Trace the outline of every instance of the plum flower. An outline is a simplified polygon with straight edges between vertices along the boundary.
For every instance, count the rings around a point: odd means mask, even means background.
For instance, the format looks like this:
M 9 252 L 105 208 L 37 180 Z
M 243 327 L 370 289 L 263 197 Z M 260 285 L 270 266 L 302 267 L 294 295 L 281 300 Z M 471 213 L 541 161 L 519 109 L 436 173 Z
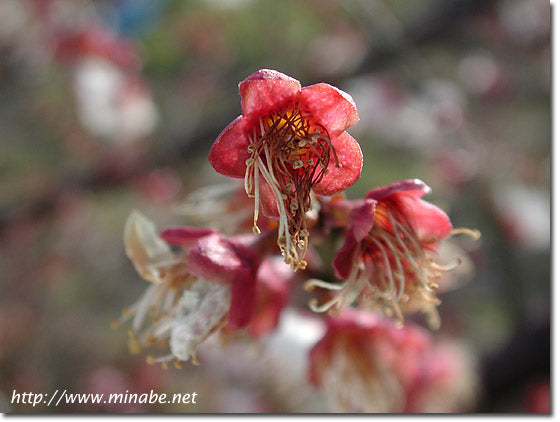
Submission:
M 267 215 L 275 217 L 279 220 L 277 242 L 286 262 L 295 270 L 306 267 L 305 255 L 308 244 L 309 233 L 307 229 L 306 214 L 311 208 L 311 192 L 321 195 L 332 195 L 347 188 L 359 178 L 362 166 L 362 154 L 359 145 L 345 130 L 359 120 L 354 100 L 347 94 L 325 83 L 321 83 L 302 88 L 298 81 L 277 71 L 264 69 L 253 74 L 239 84 L 242 113 L 221 132 L 211 148 L 209 160 L 216 171 L 230 177 L 245 179 L 245 192 L 255 200 L 253 227 L 253 233 L 260 233 L 257 223 L 260 209 Z
M 169 344 L 170 354 L 157 358 L 148 357 L 149 362 L 160 362 L 165 365 L 174 358 L 178 367 L 182 361 L 197 362 L 196 349 L 209 336 L 224 326 L 234 330 L 249 325 L 254 308 L 256 293 L 255 281 L 258 264 L 252 244 L 243 238 L 225 238 L 212 229 L 191 227 L 171 227 L 158 234 L 154 224 L 138 212 L 133 212 L 127 220 L 124 237 L 126 252 L 139 274 L 151 284 L 139 300 L 123 312 L 123 317 L 115 326 L 132 317 L 129 346 L 134 354 L 143 348 L 155 344 Z M 152 317 L 152 324 L 146 324 L 147 315 Z M 171 245 L 179 248 L 178 253 L 172 250 Z
M 407 325 L 400 329 L 383 317 L 355 310 L 345 309 L 340 315 L 328 319 L 326 332 L 310 351 L 309 375 L 311 382 L 324 392 L 335 411 L 350 412 L 404 412 L 408 413 L 431 412 L 461 412 L 469 409 L 475 401 L 478 384 L 474 357 L 463 344 L 442 341 L 435 343 L 426 331 L 413 325 Z
M 448 216 L 439 208 L 420 198 L 432 190 L 419 179 L 398 182 L 385 187 L 372 190 L 367 194 L 365 200 L 354 202 L 345 242 L 335 257 L 333 263 L 336 276 L 345 282 L 341 285 L 325 283 L 317 280 L 309 280 L 307 288 L 319 287 L 340 291 L 331 300 L 318 307 L 316 302 L 311 303 L 313 309 L 320 312 L 334 307 L 336 311 L 359 298 L 359 303 L 368 308 L 382 307 L 387 314 L 396 316 L 399 323 L 403 322 L 403 312 L 423 311 L 427 316 L 429 325 L 434 329 L 439 326 L 439 316 L 436 308 L 440 300 L 434 295 L 442 273 L 453 270 L 460 262 L 440 266 L 436 261 L 438 244 L 452 234 L 466 233 L 478 238 L 479 232 L 463 229 L 453 229 Z M 347 201 L 343 206 L 349 207 Z
M 334 411 L 341 412 L 366 412 L 370 413 L 401 412 L 406 408 L 407 391 L 421 375 L 421 357 L 430 348 L 430 339 L 424 331 L 411 325 L 399 329 L 389 320 L 373 314 L 346 309 L 340 315 L 327 319 L 327 331 L 310 352 L 309 378 L 312 383 L 322 389 Z
M 125 227 L 124 236 L 125 250 L 140 276 L 151 283 L 137 302 L 124 310 L 121 319 L 112 324 L 116 327 L 132 317 L 131 329 L 129 333 L 129 348 L 132 353 L 138 353 L 142 348 L 157 344 L 165 344 L 169 339 L 177 315 L 183 307 L 179 304 L 183 295 L 197 284 L 202 284 L 188 269 L 187 263 L 188 247 L 178 253 L 173 252 L 168 244 L 160 238 L 155 225 L 139 212 L 135 211 L 128 217 Z M 195 229 L 189 233 L 191 244 L 197 239 L 214 232 L 210 229 Z M 145 323 L 149 315 L 152 319 L 151 324 Z M 225 305 L 229 307 L 229 298 L 225 297 Z M 207 329 L 210 331 L 215 327 L 211 326 Z M 199 296 L 202 301 L 204 296 Z M 202 314 L 201 319 L 205 318 Z
M 199 239 L 189 252 L 188 263 L 189 271 L 196 276 L 218 283 L 231 286 L 231 304 L 229 308 L 228 323 L 228 328 L 235 329 L 244 327 L 249 323 L 254 310 L 256 297 L 256 275 L 260 262 L 256 252 L 257 249 L 246 236 L 239 236 L 227 238 L 216 233 Z M 161 237 L 166 238 L 165 230 Z

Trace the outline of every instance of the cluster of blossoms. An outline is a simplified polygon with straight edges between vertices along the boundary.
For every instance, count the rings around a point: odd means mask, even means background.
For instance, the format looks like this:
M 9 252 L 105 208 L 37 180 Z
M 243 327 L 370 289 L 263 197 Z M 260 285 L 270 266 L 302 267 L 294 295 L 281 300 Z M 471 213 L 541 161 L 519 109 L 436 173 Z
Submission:
M 213 334 L 224 340 L 258 338 L 275 331 L 283 311 L 290 306 L 291 293 L 302 287 L 319 295 L 308 304 L 317 314 L 329 310 L 324 336 L 310 352 L 310 380 L 316 385 L 324 385 L 340 409 L 350 411 L 421 411 L 415 400 L 438 384 L 436 351 L 427 333 L 404 324 L 404 314 L 424 312 L 432 329 L 439 326 L 437 289 L 440 278 L 459 263 L 438 264 L 438 252 L 441 242 L 456 233 L 468 233 L 476 237 L 478 232 L 453 228 L 444 211 L 420 198 L 431 191 L 421 180 L 407 180 L 369 191 L 363 200 L 347 200 L 343 192 L 360 178 L 363 156 L 359 145 L 345 130 L 358 121 L 357 109 L 350 95 L 324 83 L 301 88 L 299 81 L 273 70 L 260 70 L 240 83 L 242 114 L 222 131 L 211 148 L 209 159 L 216 172 L 245 181 L 231 187 L 213 187 L 194 194 L 182 210 L 195 222 L 204 226 L 170 227 L 158 232 L 154 224 L 137 212 L 130 215 L 125 228 L 125 249 L 140 275 L 152 284 L 138 302 L 124 312 L 121 322 L 131 317 L 130 346 L 133 353 L 156 344 L 170 349 L 168 353 L 149 361 L 197 362 L 196 348 Z M 331 266 L 323 263 L 317 245 L 328 240 L 332 244 L 341 244 Z M 443 377 L 454 371 L 444 365 Z

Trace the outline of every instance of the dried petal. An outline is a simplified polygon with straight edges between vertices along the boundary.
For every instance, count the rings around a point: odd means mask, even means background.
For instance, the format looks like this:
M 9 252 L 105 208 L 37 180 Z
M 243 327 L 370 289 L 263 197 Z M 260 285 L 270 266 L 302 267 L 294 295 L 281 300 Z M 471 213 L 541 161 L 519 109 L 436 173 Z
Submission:
M 170 343 L 171 352 L 179 360 L 186 361 L 192 358 L 196 359 L 196 349 L 209 335 L 217 329 L 227 314 L 230 303 L 230 286 L 219 285 L 199 278 L 194 284 L 191 289 L 184 292 L 180 300 L 177 310 L 176 318 L 171 332 Z
M 125 224 L 124 237 L 125 248 L 127 255 L 133 263 L 138 273 L 145 279 L 154 283 L 161 283 L 161 278 L 158 269 L 163 265 L 173 263 L 174 257 L 170 248 L 159 236 L 155 225 L 138 211 L 133 211 L 129 216 Z

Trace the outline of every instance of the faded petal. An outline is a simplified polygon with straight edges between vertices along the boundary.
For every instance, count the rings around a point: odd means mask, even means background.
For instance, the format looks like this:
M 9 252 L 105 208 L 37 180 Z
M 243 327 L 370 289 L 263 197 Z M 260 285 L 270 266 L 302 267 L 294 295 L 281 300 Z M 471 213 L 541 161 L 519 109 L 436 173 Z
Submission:
M 184 292 L 180 300 L 175 321 L 171 332 L 170 343 L 171 352 L 179 360 L 186 361 L 196 356 L 196 349 L 221 323 L 227 314 L 230 303 L 230 287 L 209 282 L 205 280 L 199 279 L 193 285 L 191 289 Z
M 354 138 L 345 131 L 339 136 L 331 139 L 332 144 L 337 154 L 340 167 L 337 167 L 335 158 L 331 151 L 331 156 L 328 168 L 328 172 L 323 178 L 313 189 L 317 194 L 328 196 L 342 191 L 346 189 L 357 181 L 361 174 L 363 159 L 361 148 Z
M 173 264 L 174 257 L 169 246 L 159 237 L 155 224 L 138 211 L 133 211 L 129 216 L 125 224 L 124 237 L 125 248 L 127 255 L 133 263 L 138 273 L 145 279 L 154 283 L 161 283 L 161 278 L 158 269 L 165 265 Z
M 319 83 L 303 88 L 301 91 L 300 97 L 307 106 L 313 115 L 314 119 L 319 123 L 326 127 L 331 138 L 338 136 L 347 128 L 356 123 L 359 119 L 355 103 L 351 96 L 345 92 L 325 83 Z
M 245 129 L 245 122 L 242 116 L 239 116 L 229 124 L 218 136 L 211 148 L 209 155 L 209 162 L 217 172 L 230 177 L 241 178 L 245 177 L 246 161 L 250 156 L 247 150 L 249 143 Z
M 245 116 L 255 112 L 265 112 L 288 100 L 297 94 L 301 88 L 299 81 L 275 70 L 261 69 L 247 78 L 239 84 L 239 88 L 241 99 L 242 114 Z
M 160 235 L 161 238 L 166 242 L 171 245 L 178 246 L 191 246 L 200 238 L 211 234 L 215 234 L 217 232 L 213 229 L 208 228 L 190 227 L 169 227 L 164 229 Z

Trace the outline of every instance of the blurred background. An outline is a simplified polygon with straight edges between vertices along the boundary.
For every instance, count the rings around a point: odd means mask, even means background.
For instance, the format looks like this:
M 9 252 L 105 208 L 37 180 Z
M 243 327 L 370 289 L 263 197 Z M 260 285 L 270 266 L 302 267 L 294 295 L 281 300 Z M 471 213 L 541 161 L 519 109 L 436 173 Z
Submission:
M 176 370 L 147 365 L 143 356 L 128 353 L 125 327 L 113 331 L 109 325 L 146 287 L 123 252 L 122 233 L 127 215 L 138 208 L 159 225 L 182 222 L 169 211 L 194 189 L 227 181 L 209 167 L 207 155 L 214 138 L 240 111 L 237 83 L 260 68 L 276 69 L 309 84 L 326 81 L 352 94 L 362 120 L 348 131 L 359 141 L 364 153 L 363 177 L 346 193 L 356 199 L 370 189 L 402 179 L 420 178 L 434 189 L 428 199 L 448 211 L 455 226 L 480 229 L 483 239 L 469 253 L 475 268 L 470 280 L 442 296 L 442 329 L 435 335 L 459 339 L 475 355 L 480 386 L 472 412 L 550 412 L 550 161 L 551 139 L 550 94 L 550 4 L 543 0 L 427 0 L 420 2 L 401 0 L 0 0 L 0 345 L 0 410 L 17 412 L 138 411 L 165 412 L 283 412 L 328 411 L 322 400 L 290 392 L 258 377 L 254 366 L 243 364 L 234 351 L 225 359 L 210 353 L 205 365 Z M 198 392 L 203 399 L 197 407 L 124 405 L 45 408 L 10 404 L 12 390 L 51 393 L 59 387 L 72 392 Z

